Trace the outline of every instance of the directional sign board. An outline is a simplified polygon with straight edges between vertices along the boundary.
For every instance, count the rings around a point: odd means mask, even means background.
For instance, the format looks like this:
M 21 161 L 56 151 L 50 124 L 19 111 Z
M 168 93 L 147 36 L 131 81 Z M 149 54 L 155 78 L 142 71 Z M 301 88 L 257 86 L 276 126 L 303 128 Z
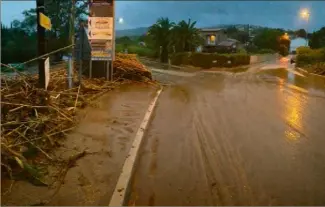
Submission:
M 43 27 L 48 30 L 51 30 L 51 22 L 50 18 L 43 14 L 44 13 L 39 13 L 39 22 L 40 20 L 39 24 Z
M 89 5 L 90 15 L 88 21 L 88 38 L 90 42 L 92 52 L 91 53 L 91 60 L 113 60 L 114 58 L 114 10 L 113 0 L 89 0 L 90 6 Z

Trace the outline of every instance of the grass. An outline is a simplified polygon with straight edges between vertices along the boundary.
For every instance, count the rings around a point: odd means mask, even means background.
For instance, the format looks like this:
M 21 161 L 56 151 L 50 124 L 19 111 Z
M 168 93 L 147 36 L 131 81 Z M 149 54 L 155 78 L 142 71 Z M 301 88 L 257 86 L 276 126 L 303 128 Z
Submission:
M 156 56 L 155 51 L 152 49 L 145 47 L 137 45 L 128 45 L 127 47 L 129 55 L 130 54 L 137 54 L 138 56 L 142 56 L 152 58 Z M 117 44 L 116 45 L 116 51 L 119 52 L 123 52 L 125 47 L 123 46 L 125 45 Z

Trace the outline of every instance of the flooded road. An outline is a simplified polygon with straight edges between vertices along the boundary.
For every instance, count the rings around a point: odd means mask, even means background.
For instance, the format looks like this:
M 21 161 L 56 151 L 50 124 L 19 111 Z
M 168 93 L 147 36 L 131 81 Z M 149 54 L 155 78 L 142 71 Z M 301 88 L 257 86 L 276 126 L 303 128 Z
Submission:
M 156 73 L 154 77 L 165 84 L 165 88 L 159 100 L 153 119 L 146 135 L 133 181 L 129 205 L 239 205 L 325 205 L 325 79 L 317 77 L 310 77 L 290 69 L 281 69 L 269 70 L 266 68 L 247 73 L 198 73 L 194 76 L 185 76 L 172 74 Z

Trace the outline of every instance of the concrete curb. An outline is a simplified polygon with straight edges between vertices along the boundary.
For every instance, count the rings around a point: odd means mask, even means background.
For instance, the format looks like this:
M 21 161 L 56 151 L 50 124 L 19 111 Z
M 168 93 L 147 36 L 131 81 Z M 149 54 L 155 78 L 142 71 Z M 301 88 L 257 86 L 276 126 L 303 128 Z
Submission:
M 126 159 L 123 166 L 122 171 L 120 175 L 112 196 L 110 201 L 109 206 L 121 206 L 125 205 L 126 199 L 128 195 L 129 191 L 129 186 L 130 186 L 133 173 L 137 160 L 140 149 L 141 144 L 143 140 L 144 135 L 152 114 L 156 105 L 158 99 L 163 88 L 161 88 L 157 93 L 157 94 L 150 104 L 142 122 L 135 136 L 135 138 L 132 144 L 132 146 Z

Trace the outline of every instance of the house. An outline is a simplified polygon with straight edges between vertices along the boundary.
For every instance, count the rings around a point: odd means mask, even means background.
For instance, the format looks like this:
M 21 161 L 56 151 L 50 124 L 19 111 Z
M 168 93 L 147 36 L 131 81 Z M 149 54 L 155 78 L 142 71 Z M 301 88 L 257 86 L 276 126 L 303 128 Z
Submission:
M 226 53 L 237 52 L 238 50 L 239 49 L 243 47 L 244 46 L 240 43 L 241 42 L 235 39 L 234 39 L 229 38 L 221 42 L 217 45 L 217 49 L 215 50 L 218 52 Z
M 205 29 L 200 29 L 200 34 L 204 39 L 204 43 L 201 48 L 202 50 L 202 52 L 212 52 L 216 51 L 217 45 L 221 42 L 227 40 L 226 30 L 219 28 L 203 28 Z

